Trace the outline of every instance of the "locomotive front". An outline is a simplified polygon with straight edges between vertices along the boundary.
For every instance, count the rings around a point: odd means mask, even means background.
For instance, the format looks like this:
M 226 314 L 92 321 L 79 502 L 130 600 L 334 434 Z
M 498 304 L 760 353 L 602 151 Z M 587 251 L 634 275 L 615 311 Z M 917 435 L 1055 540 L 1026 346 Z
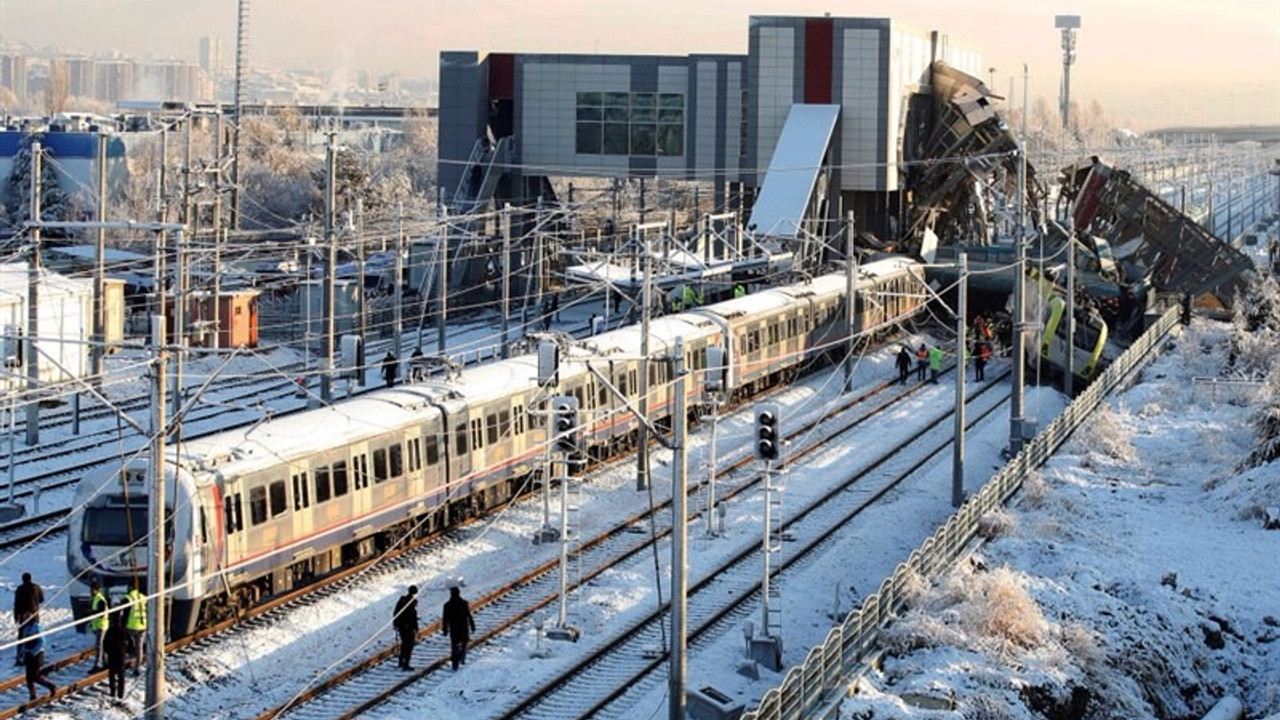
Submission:
M 123 465 L 92 471 L 81 478 L 68 522 L 67 563 L 72 582 L 70 597 L 74 617 L 80 621 L 90 614 L 89 582 L 96 578 L 115 608 L 136 580 L 143 593 L 149 593 L 147 574 L 152 557 L 150 514 L 150 463 L 144 458 L 129 460 Z M 165 587 L 171 589 L 171 627 L 176 629 L 191 624 L 192 600 L 192 527 L 194 484 L 189 474 L 167 463 L 165 485 L 164 530 L 166 562 Z

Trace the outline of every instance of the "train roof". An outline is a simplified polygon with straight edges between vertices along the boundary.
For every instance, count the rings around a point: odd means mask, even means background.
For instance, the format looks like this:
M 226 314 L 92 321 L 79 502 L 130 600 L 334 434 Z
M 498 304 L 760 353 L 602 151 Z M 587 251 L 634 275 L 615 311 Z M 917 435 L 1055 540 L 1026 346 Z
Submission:
M 720 328 L 707 318 L 691 313 L 682 313 L 650 320 L 650 353 L 655 352 L 662 348 L 672 347 L 676 338 L 681 336 L 687 342 L 718 332 Z M 574 359 L 584 359 L 614 355 L 629 357 L 640 357 L 643 330 L 638 324 L 623 327 L 580 343 L 573 354 Z
M 340 446 L 364 437 L 375 435 L 418 422 L 434 413 L 433 404 L 459 400 L 451 388 L 426 384 L 415 384 L 374 391 L 321 408 L 286 415 L 183 442 L 180 448 L 181 461 L 191 470 L 214 469 L 234 464 L 236 473 L 244 473 L 287 459 Z

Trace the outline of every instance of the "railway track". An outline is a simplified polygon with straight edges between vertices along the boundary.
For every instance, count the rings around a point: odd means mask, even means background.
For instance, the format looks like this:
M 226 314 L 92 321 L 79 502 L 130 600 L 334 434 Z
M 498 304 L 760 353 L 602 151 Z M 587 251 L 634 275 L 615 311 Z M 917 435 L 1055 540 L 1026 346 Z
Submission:
M 431 540 L 436 546 L 416 546 L 390 552 L 327 577 L 323 582 L 303 587 L 262 604 L 244 616 L 222 622 L 166 646 L 166 652 L 180 659 L 193 648 L 197 650 L 213 638 L 235 628 L 249 630 L 271 622 L 278 616 L 312 604 L 329 592 L 335 592 L 354 577 L 368 577 L 391 570 L 405 555 L 430 551 L 440 544 L 451 542 L 447 536 L 437 536 Z M 42 696 L 33 701 L 23 702 L 25 678 L 18 676 L 0 682 L 0 719 L 15 717 L 29 710 L 63 699 L 76 700 L 105 680 L 106 672 L 87 673 L 79 680 L 61 683 L 53 696 Z M 0 548 L 14 548 L 38 541 L 57 539 L 66 528 L 65 519 L 69 509 L 63 507 L 19 519 L 0 526 Z M 28 489 L 15 493 L 15 498 L 27 497 L 36 492 L 72 485 L 79 479 L 79 472 L 122 456 L 117 453 L 108 457 L 63 464 L 58 471 L 42 473 L 26 480 L 44 490 Z M 47 664 L 51 671 L 76 669 L 92 660 L 91 650 L 76 652 Z M 266 392 L 276 393 L 268 398 L 283 399 L 296 394 L 296 386 L 290 381 L 269 384 Z M 225 417 L 225 410 L 215 409 L 188 422 L 193 426 L 197 421 Z M 260 386 L 245 390 L 240 396 L 247 398 L 263 398 L 264 389 Z M 190 437 L 219 431 L 237 423 L 225 423 Z M 476 355 L 470 360 L 471 364 L 489 361 L 491 357 Z M 589 327 L 572 330 L 574 336 L 589 333 Z M 84 435 L 71 439 L 71 443 L 83 443 Z M 136 437 L 140 447 L 145 438 Z M 225 406 L 225 399 L 218 404 Z
M 354 661 L 345 662 L 340 670 L 319 678 L 307 689 L 254 717 L 347 718 L 356 717 L 408 688 L 413 695 L 427 693 L 443 679 L 438 671 L 444 666 L 447 650 L 437 636 L 438 625 L 432 623 L 421 632 L 423 643 L 417 652 L 420 659 L 424 655 L 435 658 L 413 674 L 407 674 L 391 665 L 395 647 L 386 647 Z M 558 587 L 554 587 L 556 562 L 548 562 L 472 603 L 482 620 L 481 634 L 473 641 L 478 645 L 500 639 L 503 633 L 527 625 L 531 618 L 558 600 Z M 635 562 L 644 562 L 637 555 L 651 546 L 649 537 L 641 541 L 628 530 L 647 520 L 646 513 L 624 520 L 584 545 L 582 582 L 587 582 L 630 558 Z M 822 430 L 811 446 L 817 449 L 837 434 L 865 421 L 896 402 L 902 396 L 883 397 L 887 382 L 866 395 L 846 401 L 820 418 L 798 428 L 791 435 L 797 439 L 811 432 L 826 418 L 878 396 L 879 403 L 865 410 L 857 419 L 846 421 L 835 431 Z M 742 492 L 754 486 L 758 479 L 754 474 L 736 483 L 732 492 Z M 746 456 L 722 474 L 727 475 L 752 461 Z M 659 518 L 667 508 L 665 503 L 653 509 Z M 667 528 L 655 528 L 654 533 L 659 538 L 667 533 Z M 603 560 L 588 559 L 588 554 Z

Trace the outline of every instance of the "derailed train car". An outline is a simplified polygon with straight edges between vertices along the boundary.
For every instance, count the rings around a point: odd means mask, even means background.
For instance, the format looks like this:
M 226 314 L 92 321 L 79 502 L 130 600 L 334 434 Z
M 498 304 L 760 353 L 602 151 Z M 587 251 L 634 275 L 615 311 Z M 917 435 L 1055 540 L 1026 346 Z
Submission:
M 522 356 L 465 370 L 452 380 L 376 390 L 328 407 L 284 416 L 190 441 L 168 451 L 165 508 L 171 636 L 178 637 L 241 612 L 268 597 L 308 583 L 335 570 L 372 557 L 411 537 L 422 537 L 513 498 L 540 466 L 547 438 L 544 405 L 552 394 L 573 395 L 579 402 L 584 449 L 591 459 L 605 459 L 636 445 L 640 423 L 629 409 L 640 400 L 641 329 L 632 325 L 574 345 L 562 360 L 554 392 L 537 385 L 537 356 Z M 667 358 L 677 337 L 682 338 L 692 382 L 686 383 L 691 416 L 704 410 L 707 372 L 723 372 L 727 395 L 740 399 L 796 376 L 806 366 L 838 350 L 849 329 L 868 335 L 885 332 L 915 315 L 927 301 L 920 265 L 897 257 L 862 265 L 856 278 L 853 322 L 845 316 L 845 276 L 838 273 L 654 320 L 650 323 L 647 410 L 653 422 L 668 422 L 675 402 Z M 140 459 L 84 476 L 78 488 L 68 534 L 68 568 L 73 579 L 72 608 L 77 619 L 88 615 L 88 581 L 97 577 L 110 594 L 121 595 L 134 580 L 145 580 L 149 551 L 147 463 Z M 708 347 L 724 348 L 726 368 L 708 368 Z

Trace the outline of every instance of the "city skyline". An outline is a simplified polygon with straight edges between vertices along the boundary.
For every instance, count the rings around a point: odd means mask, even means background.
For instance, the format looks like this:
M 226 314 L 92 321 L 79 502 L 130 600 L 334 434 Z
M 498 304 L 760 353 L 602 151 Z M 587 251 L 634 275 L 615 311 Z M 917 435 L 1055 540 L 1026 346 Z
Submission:
M 1064 4 L 991 0 L 980 5 L 943 3 L 936 0 L 867 0 L 854 12 L 832 14 L 890 18 L 922 30 L 941 30 L 953 42 L 981 53 L 984 66 L 995 68 L 995 91 L 1006 95 L 1012 78 L 1015 98 L 1021 97 L 1023 62 L 1030 72 L 1030 96 L 1056 105 L 1061 74 L 1062 51 L 1053 22 L 1056 13 L 1082 16 L 1071 83 L 1072 99 L 1085 109 L 1096 100 L 1117 124 L 1141 129 L 1178 125 L 1280 124 L 1280 6 L 1272 0 L 1230 0 L 1175 8 L 1150 0 L 1127 0 L 1123 3 L 1083 0 Z M 780 0 L 771 4 L 742 6 L 710 0 L 653 0 L 642 5 L 612 0 L 590 3 L 579 0 L 546 0 L 535 8 L 509 0 L 497 0 L 484 6 L 423 6 L 410 0 L 368 0 L 357 14 L 331 0 L 281 0 L 251 5 L 249 64 L 279 69 L 305 68 L 329 74 L 335 86 L 350 83 L 358 71 L 435 80 L 440 51 L 615 54 L 745 53 L 749 15 L 822 15 L 831 6 L 808 0 Z M 208 35 L 219 40 L 224 67 L 235 63 L 236 0 L 190 0 L 181 4 L 157 0 L 45 0 L 40 3 L 0 0 L 0 33 L 6 41 L 85 55 L 113 51 L 144 57 L 171 57 L 197 64 L 200 38 Z

